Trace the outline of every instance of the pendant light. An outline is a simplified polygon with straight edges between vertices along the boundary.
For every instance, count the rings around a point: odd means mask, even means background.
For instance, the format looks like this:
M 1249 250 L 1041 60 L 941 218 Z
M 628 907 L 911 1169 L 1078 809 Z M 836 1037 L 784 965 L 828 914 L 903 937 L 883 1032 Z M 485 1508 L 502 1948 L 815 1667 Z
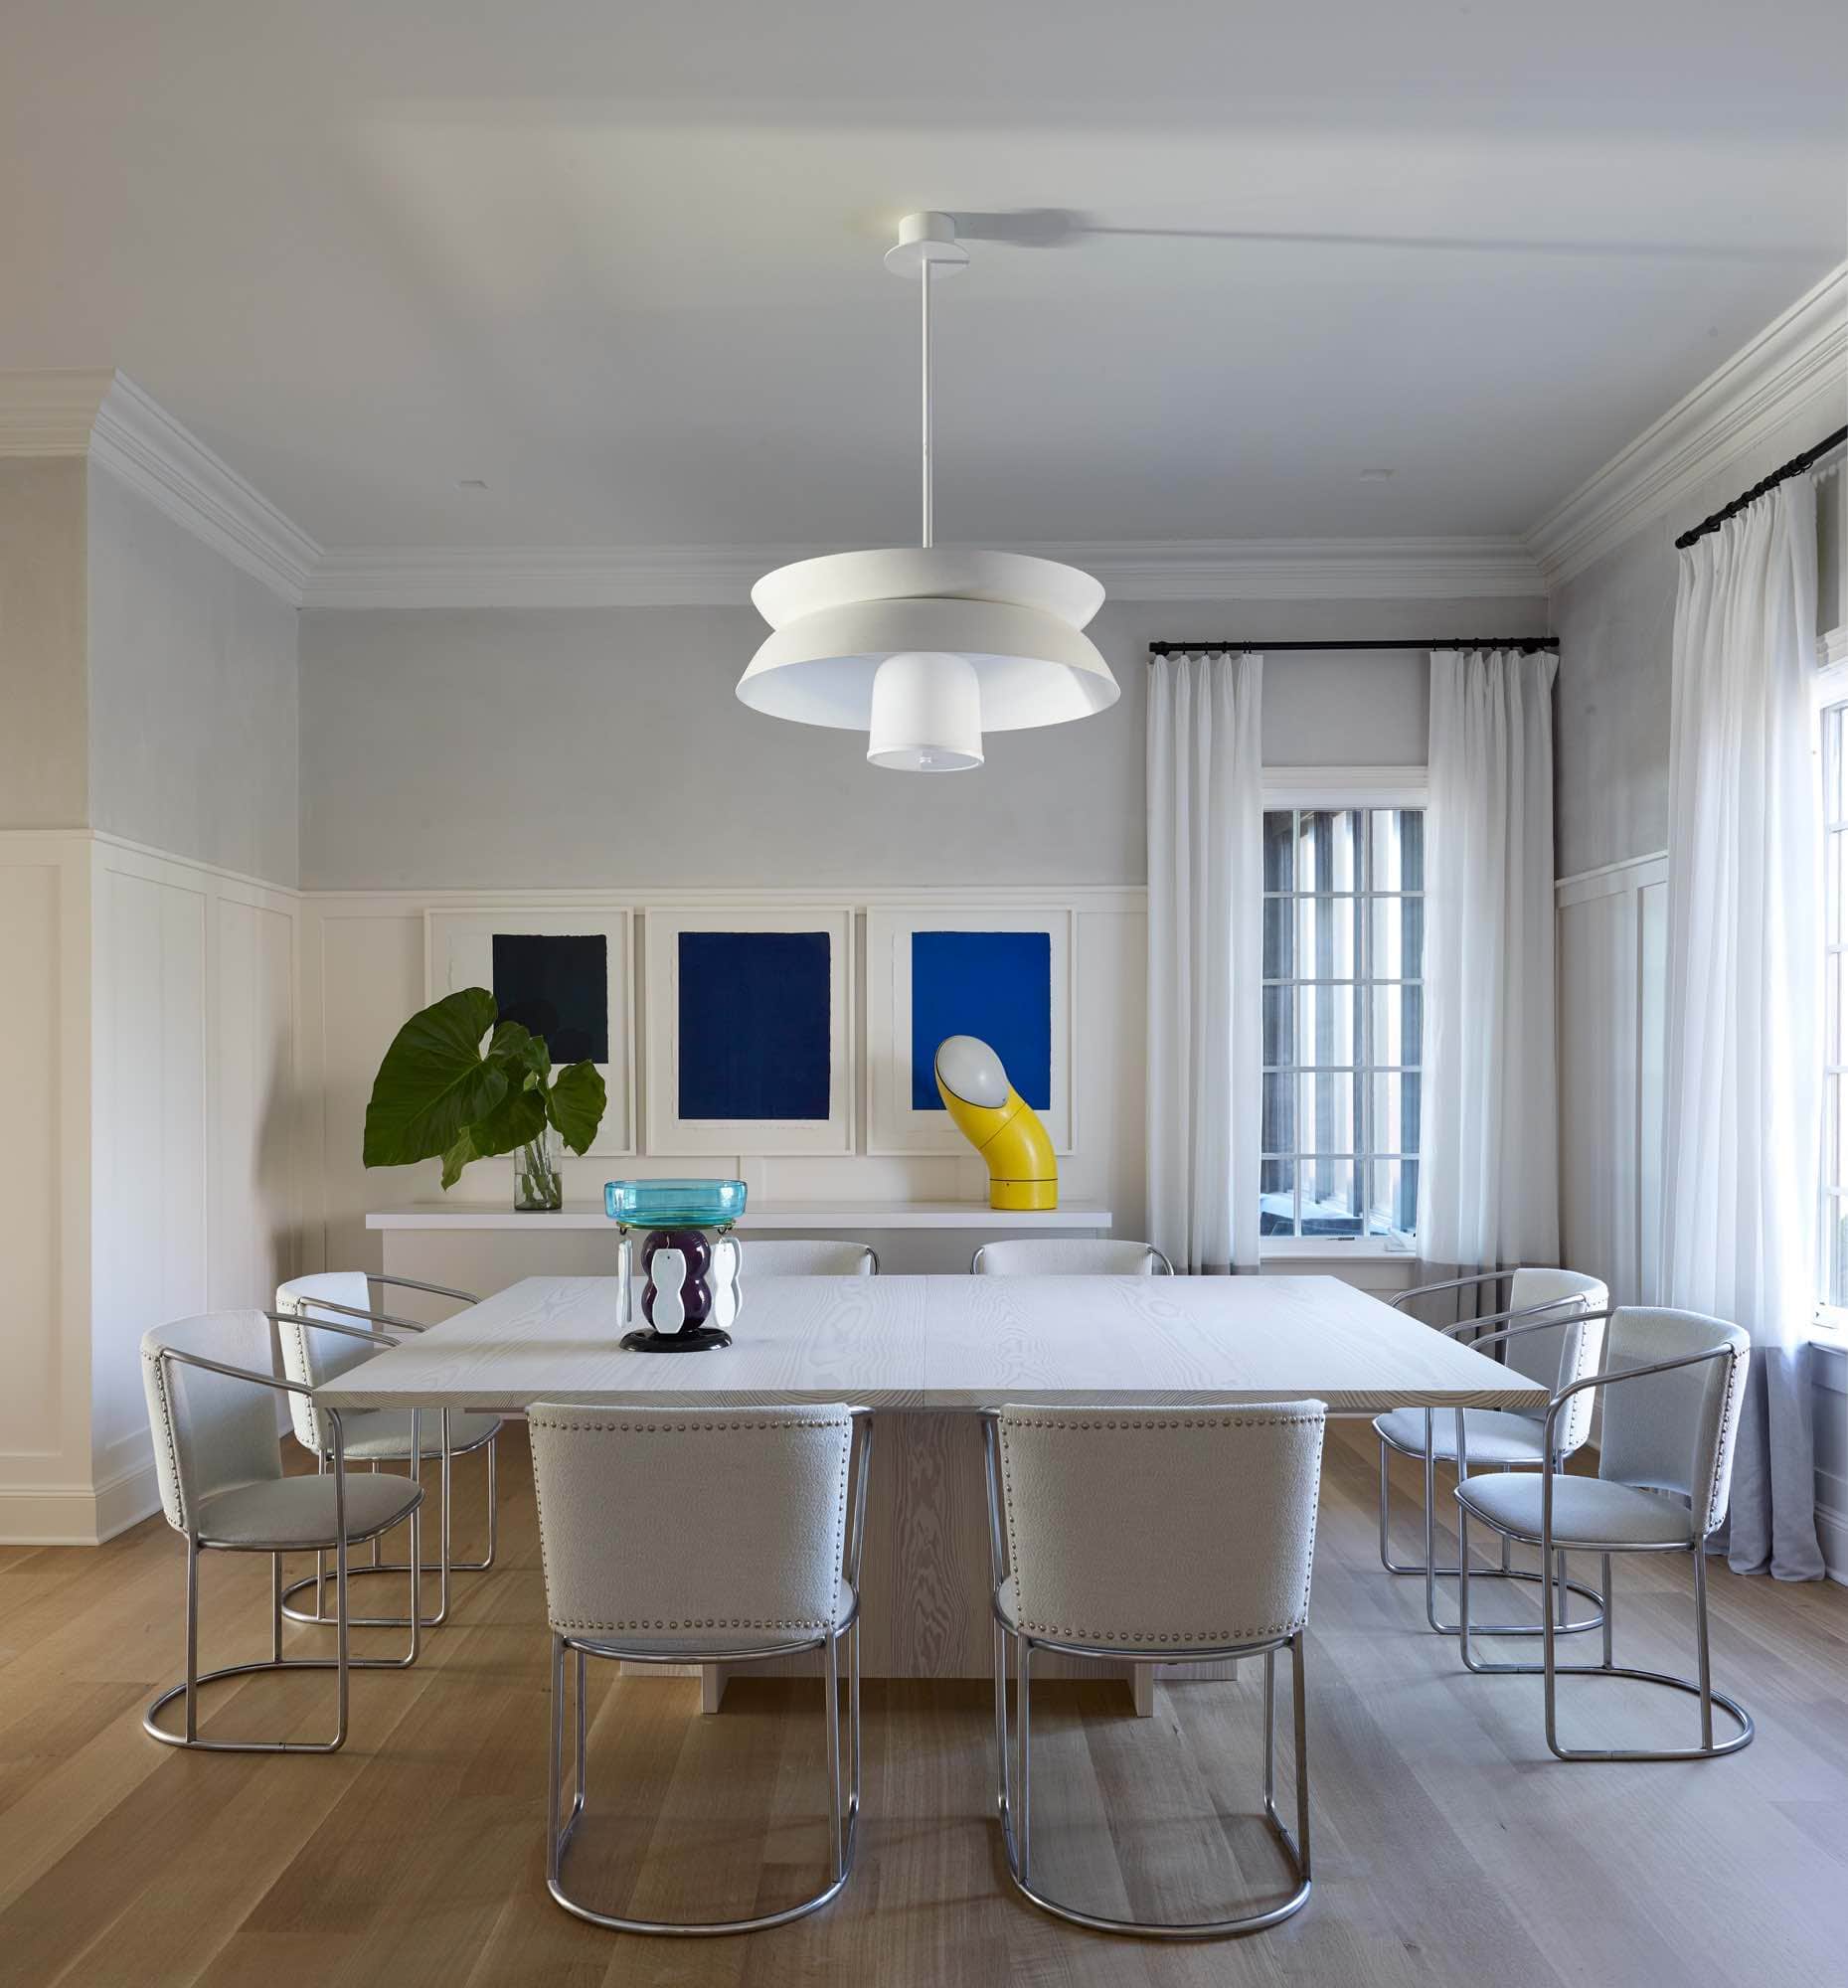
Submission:
M 1104 658 L 1083 632 L 1104 598 L 1101 583 L 1075 568 L 1027 555 L 935 546 L 933 526 L 930 328 L 932 282 L 962 269 L 968 260 L 947 215 L 926 212 L 907 217 L 884 259 L 889 270 L 921 283 L 922 528 L 920 548 L 851 552 L 803 561 L 766 574 L 751 590 L 754 603 L 771 628 L 736 687 L 739 699 L 753 709 L 794 722 L 868 733 L 868 759 L 877 766 L 923 772 L 964 770 L 982 764 L 984 733 L 1057 724 L 1102 711 L 1120 694 Z

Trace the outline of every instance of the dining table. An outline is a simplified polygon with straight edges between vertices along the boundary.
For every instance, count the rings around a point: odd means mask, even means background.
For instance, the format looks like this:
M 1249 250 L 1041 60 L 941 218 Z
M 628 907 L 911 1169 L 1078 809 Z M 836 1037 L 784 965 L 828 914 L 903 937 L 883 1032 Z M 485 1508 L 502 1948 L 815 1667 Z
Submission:
M 623 1349 L 625 1280 L 614 1276 L 529 1276 L 332 1377 L 315 1392 L 329 1408 L 522 1412 L 534 1402 L 639 1408 L 756 1407 L 839 1402 L 875 1411 L 861 1604 L 864 1667 L 868 1677 L 979 1679 L 990 1676 L 990 1559 L 980 1411 L 1005 1405 L 1186 1407 L 1319 1399 L 1333 1414 L 1371 1414 L 1397 1408 L 1543 1409 L 1548 1392 L 1527 1377 L 1334 1276 L 990 1276 L 748 1277 L 729 1347 L 674 1354 Z M 1113 1671 L 1130 1681 L 1139 1712 L 1151 1705 L 1153 1667 L 1068 1658 L 1072 1672 Z M 700 1529 L 725 1527 L 726 1486 L 716 1481 L 706 1510 L 673 1514 L 695 1553 Z M 716 1709 L 730 1670 L 703 1668 L 706 1709 Z M 659 1523 L 660 1514 L 611 1512 L 610 1525 Z

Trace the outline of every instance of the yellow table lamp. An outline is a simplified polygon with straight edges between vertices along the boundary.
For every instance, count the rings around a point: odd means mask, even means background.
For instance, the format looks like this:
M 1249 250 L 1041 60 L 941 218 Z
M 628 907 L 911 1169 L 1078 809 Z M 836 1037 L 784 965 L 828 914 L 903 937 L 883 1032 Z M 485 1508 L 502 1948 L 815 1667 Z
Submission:
M 990 1174 L 990 1207 L 1002 1211 L 1052 1210 L 1058 1206 L 1058 1170 L 1051 1140 L 1039 1117 L 1011 1085 L 995 1051 L 977 1038 L 959 1035 L 946 1038 L 935 1053 L 934 1072 L 938 1091 L 952 1120 L 983 1158 Z

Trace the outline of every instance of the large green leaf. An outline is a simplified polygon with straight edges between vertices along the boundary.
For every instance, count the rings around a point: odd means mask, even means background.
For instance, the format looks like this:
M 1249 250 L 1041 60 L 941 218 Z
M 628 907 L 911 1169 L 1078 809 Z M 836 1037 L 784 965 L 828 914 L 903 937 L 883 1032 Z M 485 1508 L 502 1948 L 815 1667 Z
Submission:
M 543 1092 L 535 1079 L 524 1078 L 517 1065 L 512 1072 L 512 1087 L 496 1106 L 467 1129 L 473 1152 L 471 1157 L 488 1157 L 512 1151 L 540 1135 L 548 1116 Z
M 521 1066 L 543 1078 L 552 1067 L 545 1038 L 533 1036 L 521 1023 L 503 1019 L 496 1027 L 489 1044 L 488 1056 Z
M 397 1034 L 380 1067 L 366 1112 L 363 1157 L 367 1167 L 405 1165 L 446 1152 L 464 1128 L 473 1125 L 500 1103 L 510 1087 L 506 1062 L 483 1059 L 481 1045 L 497 1014 L 494 997 L 487 989 L 469 988 L 450 994 L 412 1017 Z
M 603 1078 L 592 1063 L 581 1061 L 562 1070 L 546 1095 L 546 1112 L 569 1148 L 582 1156 L 593 1140 L 607 1103 Z
M 442 1155 L 441 1187 L 445 1192 L 455 1184 L 467 1164 L 478 1156 L 472 1142 L 468 1128 L 464 1128 L 453 1143 Z

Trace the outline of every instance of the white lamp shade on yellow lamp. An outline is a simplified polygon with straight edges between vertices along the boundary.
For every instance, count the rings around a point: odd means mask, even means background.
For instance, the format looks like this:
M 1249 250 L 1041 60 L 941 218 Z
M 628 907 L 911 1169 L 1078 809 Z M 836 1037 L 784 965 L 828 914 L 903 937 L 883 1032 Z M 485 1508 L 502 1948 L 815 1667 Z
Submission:
M 983 733 L 1050 725 L 1093 715 L 1114 703 L 1120 693 L 1106 662 L 1083 631 L 1104 598 L 1101 584 L 1076 569 L 1026 555 L 934 547 L 854 552 L 800 562 L 765 575 L 753 589 L 753 600 L 772 629 L 739 682 L 736 695 L 751 708 L 794 722 L 869 733 L 868 757 L 876 764 L 916 770 L 950 770 L 981 764 Z

